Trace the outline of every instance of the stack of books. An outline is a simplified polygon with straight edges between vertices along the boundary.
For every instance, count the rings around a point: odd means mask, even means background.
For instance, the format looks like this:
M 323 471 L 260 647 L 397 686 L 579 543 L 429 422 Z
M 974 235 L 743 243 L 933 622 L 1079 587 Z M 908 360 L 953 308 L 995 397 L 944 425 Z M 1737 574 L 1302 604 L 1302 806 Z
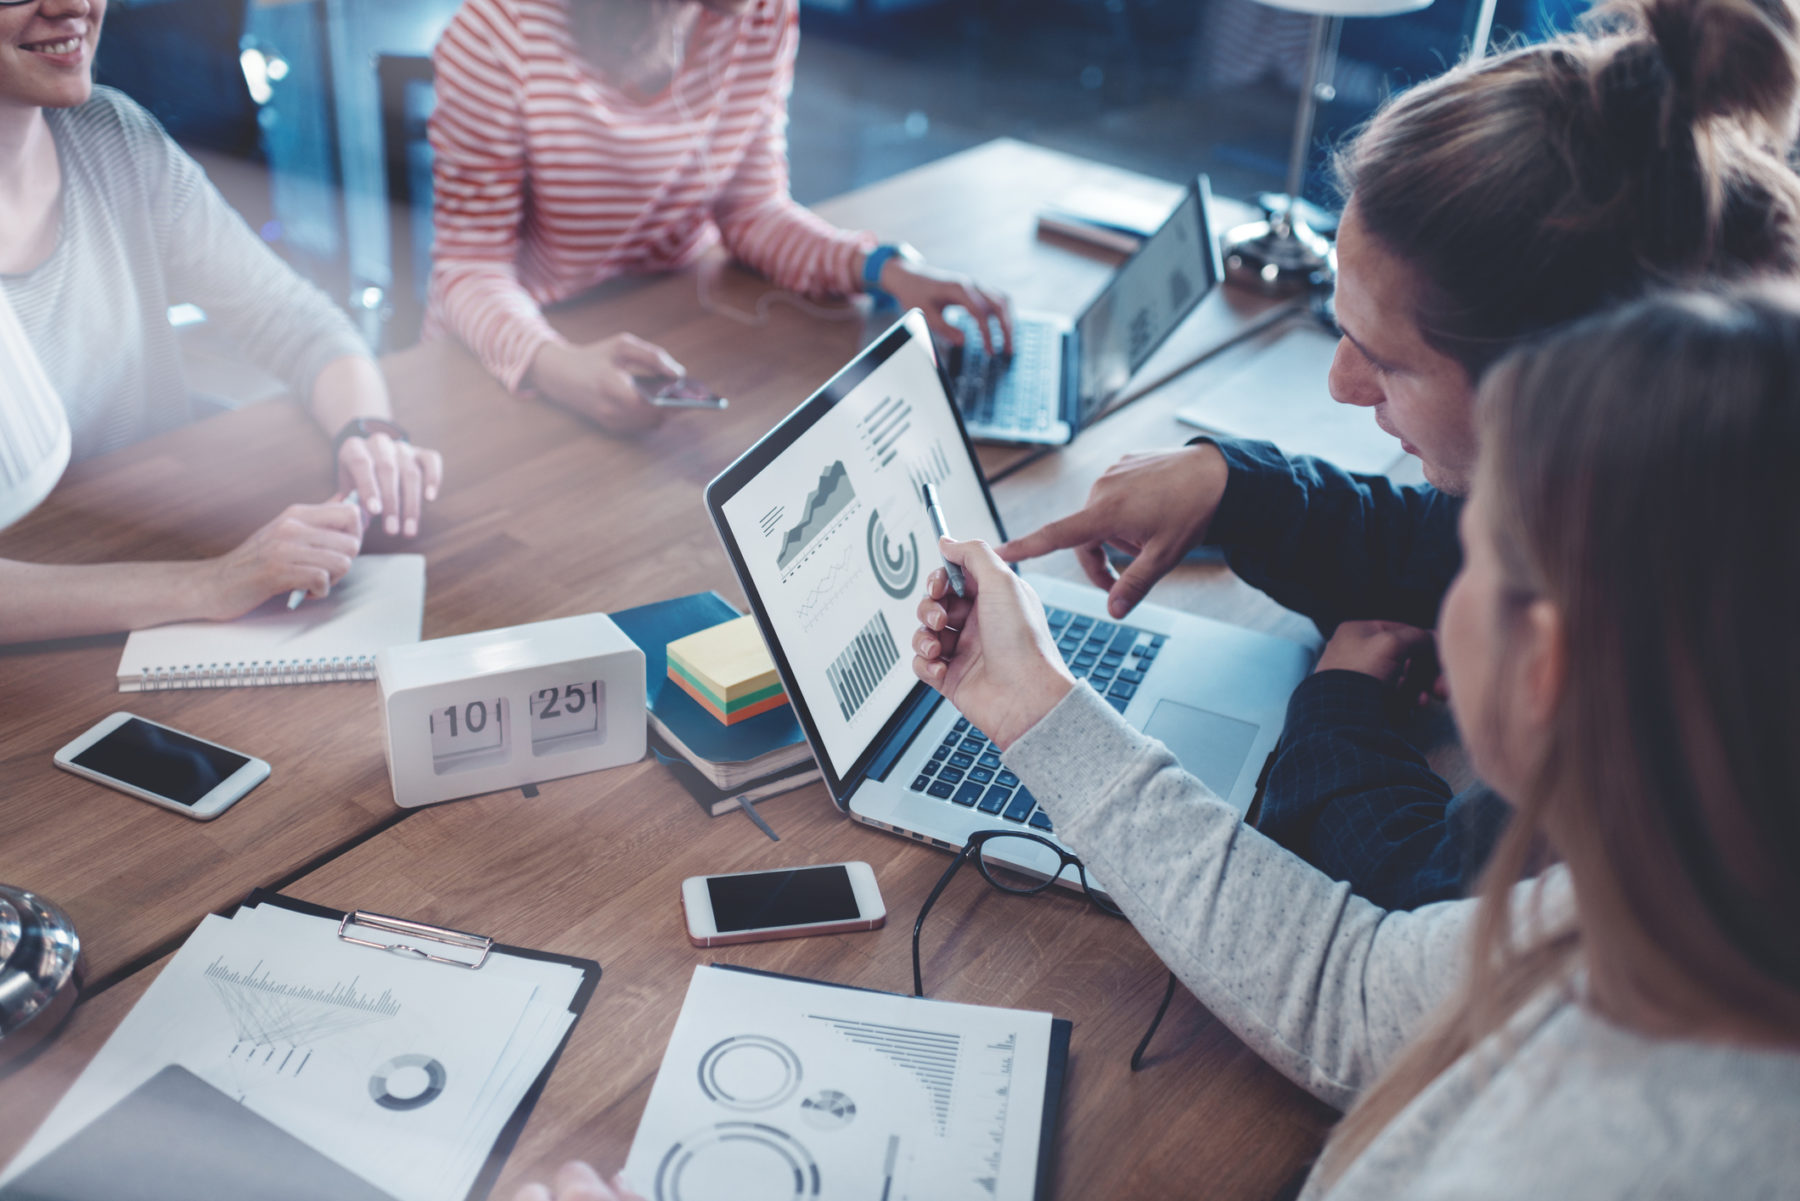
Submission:
M 743 713 L 745 695 L 754 695 L 756 688 L 732 698 L 720 692 L 714 704 L 697 697 L 680 678 L 680 669 L 671 672 L 670 644 L 733 621 L 740 616 L 718 593 L 706 592 L 612 613 L 613 622 L 644 651 L 646 662 L 646 698 L 651 748 L 706 812 L 715 816 L 737 809 L 744 798 L 753 801 L 790 790 L 822 778 L 791 705 L 781 703 L 756 714 Z M 753 618 L 743 617 L 757 648 L 767 655 Z M 740 707 L 734 721 L 728 707 L 735 698 Z

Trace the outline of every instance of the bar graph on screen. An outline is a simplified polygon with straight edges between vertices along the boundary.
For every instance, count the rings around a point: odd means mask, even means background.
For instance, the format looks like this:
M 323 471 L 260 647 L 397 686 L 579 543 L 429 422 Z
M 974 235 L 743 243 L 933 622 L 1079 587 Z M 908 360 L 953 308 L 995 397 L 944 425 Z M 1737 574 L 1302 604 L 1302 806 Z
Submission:
M 884 615 L 878 612 L 862 629 L 853 641 L 830 665 L 827 675 L 844 720 L 849 721 L 899 661 L 899 651 Z

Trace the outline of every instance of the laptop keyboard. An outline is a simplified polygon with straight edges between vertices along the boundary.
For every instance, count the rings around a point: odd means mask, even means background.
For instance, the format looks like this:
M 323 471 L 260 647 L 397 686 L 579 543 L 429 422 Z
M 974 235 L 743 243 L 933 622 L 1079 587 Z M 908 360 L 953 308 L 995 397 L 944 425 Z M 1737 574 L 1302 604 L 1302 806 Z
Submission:
M 1050 817 L 1037 808 L 1035 798 L 1002 763 L 1000 755 L 983 732 L 972 727 L 967 718 L 958 718 L 909 787 L 913 790 L 1047 833 L 1054 831 Z M 1166 642 L 1168 636 L 1047 607 L 1046 615 L 1066 665 L 1079 680 L 1084 680 L 1120 712 L 1127 707 Z
M 976 426 L 1029 433 L 1045 431 L 1057 417 L 1057 392 L 1055 376 L 1061 353 L 1061 330 L 1039 321 L 1019 321 L 1014 323 L 1012 356 L 987 354 L 976 319 L 961 310 L 952 320 L 964 334 L 964 344 L 952 360 L 955 397 L 967 421 Z

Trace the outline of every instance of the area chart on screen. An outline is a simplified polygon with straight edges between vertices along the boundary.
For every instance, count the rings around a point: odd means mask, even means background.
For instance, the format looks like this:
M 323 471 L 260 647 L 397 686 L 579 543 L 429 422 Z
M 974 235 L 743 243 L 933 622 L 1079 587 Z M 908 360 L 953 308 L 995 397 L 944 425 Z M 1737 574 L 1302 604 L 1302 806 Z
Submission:
M 821 473 L 817 487 L 806 497 L 801 520 L 784 534 L 777 556 L 777 569 L 784 572 L 830 526 L 832 522 L 855 498 L 855 492 L 848 479 L 844 464 L 836 460 Z
M 885 616 L 878 612 L 853 641 L 830 665 L 827 674 L 843 718 L 850 720 L 899 660 L 899 652 Z

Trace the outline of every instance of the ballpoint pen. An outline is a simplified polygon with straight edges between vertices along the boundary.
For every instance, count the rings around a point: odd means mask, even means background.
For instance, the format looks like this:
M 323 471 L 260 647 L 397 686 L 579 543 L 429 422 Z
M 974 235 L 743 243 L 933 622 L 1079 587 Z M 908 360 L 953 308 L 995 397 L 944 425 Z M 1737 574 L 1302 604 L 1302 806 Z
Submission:
M 935 487 L 928 483 L 921 485 L 921 495 L 937 538 L 941 539 L 949 536 Z M 965 581 L 962 569 L 946 559 L 944 563 L 951 588 L 958 598 L 966 597 Z

